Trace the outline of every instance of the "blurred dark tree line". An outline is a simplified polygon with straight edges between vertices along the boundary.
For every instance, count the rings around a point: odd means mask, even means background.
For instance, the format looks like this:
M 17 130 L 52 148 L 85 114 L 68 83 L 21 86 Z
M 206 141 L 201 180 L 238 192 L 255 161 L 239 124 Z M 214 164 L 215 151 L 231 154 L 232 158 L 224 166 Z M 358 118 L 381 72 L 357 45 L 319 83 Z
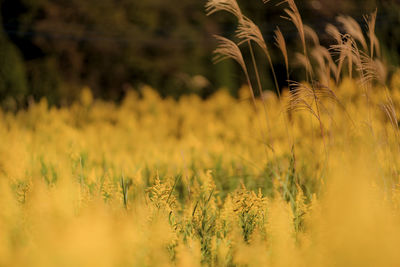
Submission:
M 241 82 L 241 75 L 233 62 L 227 62 L 216 65 L 212 65 L 212 50 L 216 47 L 212 35 L 217 33 L 233 37 L 236 25 L 234 19 L 227 14 L 214 16 L 209 18 L 205 16 L 204 8 L 205 0 L 144 0 L 1 0 L 0 43 L 0 101 L 3 106 L 23 106 L 30 99 L 39 99 L 46 96 L 51 104 L 64 105 L 74 100 L 83 86 L 89 86 L 96 97 L 119 101 L 128 88 L 136 88 L 143 84 L 149 84 L 163 95 L 176 97 L 187 92 L 196 92 L 203 96 L 207 96 L 221 86 L 229 87 L 234 94 Z M 385 51 L 394 64 L 399 63 L 398 50 L 400 43 L 400 1 L 390 0 L 335 0 L 301 0 L 296 1 L 302 13 L 304 21 L 322 33 L 327 22 L 333 22 L 336 15 L 343 13 L 354 16 L 361 22 L 363 14 L 371 12 L 378 5 L 378 32 Z M 264 5 L 261 0 L 238 1 L 246 13 L 260 25 L 271 47 L 273 40 L 272 33 L 276 25 L 280 25 L 290 46 L 295 47 L 297 38 L 295 30 L 291 24 L 281 18 L 283 7 L 276 7 L 277 0 Z M 271 83 L 267 73 L 264 77 L 265 84 Z M 273 60 L 279 65 L 281 59 L 277 57 Z

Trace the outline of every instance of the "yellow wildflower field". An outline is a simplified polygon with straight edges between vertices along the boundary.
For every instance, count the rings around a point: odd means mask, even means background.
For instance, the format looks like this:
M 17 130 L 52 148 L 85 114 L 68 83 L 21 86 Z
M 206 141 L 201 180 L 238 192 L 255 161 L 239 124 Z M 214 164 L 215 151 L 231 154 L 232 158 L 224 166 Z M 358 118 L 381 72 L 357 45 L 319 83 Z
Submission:
M 385 88 L 376 86 L 370 90 L 370 102 L 362 94 L 360 84 L 347 78 L 338 86 L 334 86 L 335 101 L 328 97 L 320 99 L 320 113 L 317 118 L 307 110 L 290 110 L 289 93 L 283 93 L 281 102 L 273 94 L 265 96 L 265 102 L 256 99 L 257 110 L 252 103 L 248 87 L 241 88 L 239 100 L 222 90 L 206 100 L 192 95 L 182 97 L 178 100 L 160 98 L 150 87 L 144 87 L 139 93 L 129 92 L 120 105 L 92 99 L 89 88 L 84 90 L 80 101 L 67 108 L 50 108 L 44 100 L 14 114 L 0 112 L 0 266 L 336 266 L 398 266 L 400 261 L 397 245 L 400 241 L 399 135 L 396 116 L 400 99 L 400 77 L 397 73 L 392 79 L 390 99 Z

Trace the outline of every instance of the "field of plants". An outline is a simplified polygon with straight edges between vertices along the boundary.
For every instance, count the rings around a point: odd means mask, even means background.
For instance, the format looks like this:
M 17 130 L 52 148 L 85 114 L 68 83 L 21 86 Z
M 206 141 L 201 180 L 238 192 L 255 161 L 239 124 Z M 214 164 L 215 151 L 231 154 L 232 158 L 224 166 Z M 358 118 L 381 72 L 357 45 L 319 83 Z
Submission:
M 346 108 L 330 107 L 330 116 L 323 119 L 325 132 L 323 140 L 317 121 L 306 112 L 292 114 L 287 120 L 290 124 L 289 140 L 278 99 L 272 95 L 267 98 L 268 115 L 276 119 L 267 127 L 249 102 L 237 100 L 222 91 L 205 102 L 194 95 L 182 98 L 177 102 L 169 99 L 163 100 L 149 88 L 143 88 L 141 100 L 132 91 L 120 106 L 91 99 L 90 90 L 83 91 L 81 102 L 68 109 L 48 108 L 44 100 L 17 114 L 1 114 L 1 136 L 0 261 L 0 266 L 155 266 L 164 265 L 195 266 L 204 263 L 220 266 L 238 265 L 309 266 L 350 265 L 377 265 L 396 266 L 400 261 L 396 245 L 400 240 L 400 196 L 398 164 L 398 129 L 394 128 L 385 110 L 371 103 L 370 123 L 367 116 L 368 109 L 356 83 L 346 79 L 335 91 Z M 394 103 L 400 101 L 400 76 L 393 80 Z M 376 87 L 373 99 L 384 98 L 384 89 Z M 241 98 L 248 99 L 248 88 L 243 88 Z M 264 145 L 262 132 L 267 134 L 268 146 Z
M 249 83 L 240 89 L 238 99 L 222 89 L 206 100 L 191 94 L 178 99 L 162 98 L 152 88 L 145 86 L 138 91 L 129 91 L 120 104 L 93 99 L 90 88 L 83 88 L 79 101 L 68 107 L 50 107 L 45 99 L 15 113 L 0 111 L 0 266 L 399 266 L 400 258 L 397 246 L 400 242 L 400 135 L 397 115 L 400 110 L 400 70 L 388 76 L 379 54 L 379 44 L 374 34 L 375 13 L 365 18 L 368 31 L 364 34 L 351 18 L 342 16 L 337 20 L 344 24 L 346 35 L 331 25 L 326 29 L 338 42 L 328 50 L 319 44 L 318 36 L 302 23 L 295 2 L 288 0 L 285 12 L 298 31 L 303 49 L 295 57 L 304 65 L 304 82 L 290 81 L 290 58 L 285 50 L 284 35 L 277 29 L 275 39 L 287 66 L 288 86 L 275 92 L 262 89 L 257 68 L 255 82 L 249 78 L 249 65 L 257 65 L 252 49 L 258 45 L 269 60 L 269 50 L 256 25 L 242 14 L 235 0 L 210 0 L 206 6 L 209 13 L 225 10 L 238 17 L 238 43 L 219 36 L 215 60 L 230 58 L 239 62 Z M 241 49 L 250 49 L 251 61 L 242 58 Z

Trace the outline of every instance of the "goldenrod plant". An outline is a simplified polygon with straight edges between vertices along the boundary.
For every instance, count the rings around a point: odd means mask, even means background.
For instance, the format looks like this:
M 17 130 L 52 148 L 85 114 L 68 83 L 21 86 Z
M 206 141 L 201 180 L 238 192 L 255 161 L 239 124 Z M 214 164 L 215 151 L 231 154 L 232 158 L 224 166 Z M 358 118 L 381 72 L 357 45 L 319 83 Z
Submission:
M 379 44 L 373 31 L 377 13 L 367 17 L 367 33 L 352 19 L 342 16 L 338 18 L 346 33 L 331 24 L 327 28 L 335 43 L 330 47 L 322 47 L 314 31 L 302 23 L 300 13 L 293 0 L 280 3 L 299 34 L 302 46 L 300 52 L 287 50 L 284 32 L 276 28 L 275 39 L 287 69 L 288 88 L 275 88 L 279 93 L 269 93 L 260 86 L 261 95 L 254 92 L 251 79 L 241 88 L 238 100 L 222 89 L 206 100 L 194 95 L 183 96 L 179 99 L 162 98 L 151 88 L 145 85 L 137 91 L 128 91 L 121 105 L 94 99 L 89 88 L 82 90 L 81 99 L 69 107 L 51 108 L 45 99 L 15 113 L 0 111 L 0 266 L 399 266 L 400 262 L 397 246 L 400 242 L 400 156 L 398 115 L 400 99 L 400 70 L 388 77 L 379 54 Z M 222 10 L 231 11 L 238 19 L 238 33 L 234 40 L 218 36 L 217 59 L 232 58 L 238 62 L 247 76 L 248 64 L 256 64 L 256 53 L 248 60 L 240 53 L 245 46 L 260 45 L 268 58 L 269 48 L 257 27 L 243 14 L 235 0 L 209 0 L 206 7 L 210 14 Z M 303 81 L 290 81 L 290 70 L 297 52 L 307 70 Z

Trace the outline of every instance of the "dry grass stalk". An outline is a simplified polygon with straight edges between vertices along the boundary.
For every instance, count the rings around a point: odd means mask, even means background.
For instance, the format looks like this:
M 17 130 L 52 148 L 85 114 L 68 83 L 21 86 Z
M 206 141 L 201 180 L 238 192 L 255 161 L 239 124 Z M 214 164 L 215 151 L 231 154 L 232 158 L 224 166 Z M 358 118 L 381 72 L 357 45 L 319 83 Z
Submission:
M 390 122 L 396 137 L 397 143 L 397 147 L 398 151 L 397 156 L 399 152 L 400 154 L 400 135 L 399 122 L 394 103 L 389 91 L 387 87 L 385 85 L 385 91 L 387 102 L 382 104 L 381 107 L 385 113 Z
M 341 23 L 344 27 L 345 31 L 349 34 L 356 40 L 361 43 L 363 50 L 366 51 L 368 50 L 367 42 L 366 41 L 362 30 L 360 26 L 357 22 L 357 21 L 352 18 L 348 16 L 338 16 L 337 21 Z
M 338 54 L 339 56 L 339 61 L 347 59 L 349 76 L 351 78 L 353 78 L 353 65 L 357 65 L 355 66 L 358 67 L 358 70 L 362 70 L 361 56 L 361 52 L 359 49 L 355 40 L 352 36 L 348 34 L 344 34 L 343 36 L 342 34 L 342 42 L 338 44 L 330 46 L 330 50 L 331 50 L 333 54 Z M 362 79 L 363 72 L 359 73 Z
M 307 73 L 311 78 L 313 75 L 313 69 L 310 61 L 308 57 L 301 53 L 296 52 L 295 57 L 297 61 L 300 65 L 304 67 Z
M 266 54 L 269 54 L 267 46 L 262 34 L 259 28 L 253 21 L 246 17 L 243 17 L 243 20 L 239 22 L 239 26 L 238 27 L 236 36 L 241 39 L 243 40 L 239 43 L 250 41 L 248 40 L 253 41 L 259 45 L 263 50 Z
M 330 100 L 329 101 L 340 105 L 340 102 L 337 97 L 335 93 L 328 87 L 316 82 L 314 82 L 309 86 L 305 84 L 297 82 L 292 81 L 290 86 L 292 89 L 289 99 L 289 103 L 287 107 L 288 111 L 297 111 L 304 110 L 308 112 L 317 119 L 319 123 L 321 136 L 323 140 L 324 144 L 325 153 L 327 153 L 325 141 L 325 137 L 324 128 L 321 116 L 321 110 L 329 111 L 324 105 L 323 102 L 324 99 Z
M 375 80 L 379 82 L 379 83 L 383 85 L 386 83 L 387 71 L 386 67 L 385 66 L 381 61 L 377 59 L 373 59 L 369 56 L 363 53 L 361 57 L 362 70 L 364 73 L 362 81 L 364 83 L 369 83 Z
M 312 57 L 316 60 L 317 64 L 317 73 L 321 82 L 327 86 L 329 85 L 330 77 L 330 73 L 332 72 L 336 75 L 337 71 L 337 67 L 333 60 L 331 55 L 328 50 L 324 47 L 320 45 L 319 37 L 315 31 L 310 27 L 304 24 L 304 28 L 305 32 L 307 38 L 308 36 L 312 41 L 314 46 L 311 51 Z M 307 69 L 311 69 L 310 74 L 312 77 L 312 66 L 309 59 L 302 57 L 298 56 L 298 58 Z
M 313 104 L 314 98 L 313 94 L 313 89 L 301 83 L 300 83 L 292 81 L 290 83 L 291 91 L 287 108 L 290 111 L 297 111 L 306 110 L 318 120 L 321 125 L 322 123 L 321 119 L 319 115 L 315 110 L 314 112 Z
M 305 85 L 307 84 L 291 81 L 291 88 L 293 88 L 292 93 L 289 98 L 290 108 L 297 109 L 302 106 L 297 106 L 296 103 L 301 103 L 305 102 L 309 103 L 309 106 L 312 106 L 313 102 L 317 105 L 323 106 L 322 99 L 328 99 L 335 103 L 340 103 L 334 91 L 327 86 L 320 84 L 322 83 L 314 82 L 311 86 Z
M 284 58 L 287 75 L 288 81 L 289 79 L 289 64 L 287 48 L 285 39 L 279 27 L 278 26 L 274 33 L 276 34 L 274 36 L 275 44 L 280 50 Z
M 326 64 L 325 59 L 322 53 L 321 53 L 318 48 L 320 47 L 316 47 L 311 50 L 311 54 L 312 58 L 314 58 L 317 64 L 318 68 L 316 69 L 316 73 L 318 78 L 321 83 L 327 85 L 329 84 L 330 74 L 330 69 L 328 64 Z
M 226 11 L 232 14 L 237 17 L 238 20 L 241 20 L 243 16 L 240 8 L 236 1 L 237 0 L 210 0 L 206 3 L 205 8 L 206 6 L 206 12 L 207 16 L 219 11 Z
M 336 40 L 336 41 L 339 45 L 342 41 L 342 35 L 338 29 L 337 28 L 337 27 L 331 24 L 327 24 L 326 28 L 325 29 L 326 33 L 327 33 Z
M 254 66 L 257 79 L 259 86 L 261 98 L 263 102 L 265 111 L 266 113 L 266 108 L 259 77 L 253 51 L 251 47 L 251 41 L 255 42 L 263 51 L 267 58 L 272 74 L 274 81 L 276 92 L 280 101 L 281 101 L 281 95 L 275 71 L 269 51 L 268 47 L 259 28 L 253 21 L 248 18 L 244 16 L 240 22 L 239 20 L 239 25 L 237 31 L 237 37 L 243 40 L 239 44 L 246 42 L 249 44 L 252 59 Z M 291 142 L 290 134 L 289 133 L 288 124 L 284 116 L 284 121 L 286 132 L 289 141 L 293 147 L 293 141 Z M 287 72 L 288 74 L 288 67 Z
M 381 106 L 390 122 L 394 130 L 397 132 L 399 131 L 398 119 L 397 116 L 392 99 L 389 96 L 388 98 L 388 102 L 381 105 Z
M 330 24 L 328 24 L 325 31 L 337 41 L 335 42 L 339 45 L 342 44 L 342 35 L 339 31 L 334 25 Z M 336 84 L 338 84 L 340 79 L 340 74 L 342 73 L 343 63 L 346 55 L 339 51 L 338 61 L 335 77 Z
M 260 78 L 251 42 L 254 41 L 263 48 L 264 51 L 267 51 L 268 59 L 273 69 L 271 57 L 270 59 L 266 44 L 258 27 L 249 19 L 244 16 L 236 0 L 209 0 L 206 5 L 207 16 L 219 11 L 226 11 L 232 13 L 238 20 L 239 24 L 239 28 L 238 32 L 239 38 L 246 39 L 238 44 L 241 45 L 245 40 L 249 47 L 250 52 L 259 90 L 260 96 L 262 100 L 268 132 L 270 132 L 270 125 L 265 101 Z M 257 109 L 254 92 L 249 76 L 247 68 L 244 61 L 240 50 L 237 45 L 233 42 L 228 43 L 226 38 L 223 38 L 223 44 L 215 51 L 220 58 L 217 58 L 217 62 L 228 57 L 235 59 L 241 66 L 245 74 L 251 93 L 255 109 Z M 277 82 L 275 72 L 273 70 L 276 86 Z M 240 38 L 241 30 L 240 32 L 241 27 L 243 36 Z M 230 53 L 229 50 L 233 50 Z M 240 54 L 240 57 L 237 55 Z
M 234 60 L 240 65 L 243 70 L 247 72 L 247 69 L 241 52 L 238 46 L 232 41 L 226 38 L 221 36 L 215 35 L 214 37 L 216 38 L 218 42 L 218 46 L 214 51 L 215 55 L 213 59 L 215 63 L 221 62 L 222 61 L 228 58 L 230 58 Z
M 338 66 L 335 64 L 333 59 L 328 49 L 320 45 L 313 48 L 311 54 L 313 57 L 317 62 L 319 67 L 317 71 L 319 75 L 320 81 L 324 84 L 328 86 L 331 78 L 331 72 L 334 76 L 336 80 L 338 70 Z
M 319 46 L 320 44 L 319 38 L 317 34 L 310 26 L 306 25 L 304 25 L 304 28 L 305 36 L 310 38 L 313 42 L 315 47 L 316 46 Z
M 289 9 L 284 9 L 285 13 L 289 16 L 287 17 L 283 17 L 289 20 L 294 24 L 297 29 L 299 33 L 300 37 L 303 47 L 303 51 L 306 56 L 307 52 L 307 49 L 305 39 L 305 32 L 303 22 L 299 11 L 294 1 L 295 0 L 286 0 L 282 1 L 285 2 L 289 5 Z
M 280 93 L 279 86 L 277 80 L 275 71 L 269 51 L 267 45 L 259 28 L 253 21 L 246 17 L 243 17 L 243 19 L 239 21 L 239 25 L 237 31 L 237 37 L 243 40 L 239 44 L 244 42 L 248 42 L 248 43 L 251 48 L 251 41 L 255 42 L 262 49 L 266 56 L 272 72 L 276 90 L 276 91 L 280 99 Z M 254 58 L 253 61 L 254 63 Z
M 247 82 L 249 88 L 256 113 L 258 113 L 257 103 L 255 97 L 253 88 L 248 71 L 241 52 L 237 44 L 230 40 L 224 37 L 215 35 L 215 37 L 218 41 L 218 47 L 214 51 L 215 56 L 213 61 L 216 63 L 229 58 L 235 60 L 241 67 L 245 75 Z M 264 132 L 262 129 L 260 120 L 257 115 L 257 117 L 260 127 L 260 132 L 264 143 L 266 139 L 267 140 Z M 265 151 L 268 158 L 268 153 L 267 146 L 273 150 L 270 144 L 266 144 L 266 147 Z M 268 118 L 265 119 L 268 120 Z
M 373 58 L 374 56 L 374 51 L 376 50 L 378 58 L 379 56 L 380 58 L 380 50 L 379 41 L 377 37 L 376 38 L 375 30 L 377 14 L 377 9 L 370 15 L 368 15 L 364 16 L 364 19 L 367 25 L 368 31 L 368 35 L 370 42 L 370 57 Z

